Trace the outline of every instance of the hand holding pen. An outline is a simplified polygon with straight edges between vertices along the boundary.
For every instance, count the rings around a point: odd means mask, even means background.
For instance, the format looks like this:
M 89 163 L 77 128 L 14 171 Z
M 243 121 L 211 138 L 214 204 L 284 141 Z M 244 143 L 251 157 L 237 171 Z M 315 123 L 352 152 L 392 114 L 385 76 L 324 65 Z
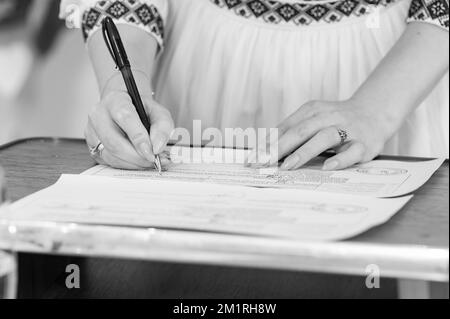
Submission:
M 136 84 L 135 77 L 141 84 L 147 82 L 150 87 L 148 77 L 142 72 L 132 70 L 123 44 L 118 31 L 111 18 L 106 18 L 103 23 L 103 35 L 114 62 L 121 74 L 117 76 L 112 80 L 125 83 L 126 90 L 114 90 L 105 95 L 100 103 L 90 115 L 86 133 L 87 142 L 91 149 L 91 153 L 97 162 L 118 168 L 131 169 L 147 169 L 154 166 L 160 171 L 162 164 L 169 161 L 160 156 L 164 150 L 174 126 L 169 111 L 157 103 L 150 94 L 140 95 Z

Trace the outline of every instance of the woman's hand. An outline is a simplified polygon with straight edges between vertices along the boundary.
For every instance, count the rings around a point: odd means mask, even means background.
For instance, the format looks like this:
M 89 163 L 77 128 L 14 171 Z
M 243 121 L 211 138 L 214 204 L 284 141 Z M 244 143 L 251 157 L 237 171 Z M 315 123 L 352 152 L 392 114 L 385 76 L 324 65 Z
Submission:
M 317 156 L 330 149 L 335 149 L 337 154 L 326 161 L 323 167 L 324 170 L 334 170 L 346 168 L 358 163 L 369 161 L 379 155 L 388 139 L 393 135 L 399 126 L 399 121 L 385 116 L 372 105 L 364 105 L 353 100 L 341 102 L 332 102 L 316 101 L 305 104 L 279 125 L 278 154 L 278 160 L 286 157 L 280 169 L 289 170 L 298 169 Z
M 162 153 L 168 142 L 174 128 L 173 121 L 169 111 L 156 102 L 151 96 L 146 95 L 142 95 L 142 99 L 150 119 L 151 127 L 150 136 L 141 122 L 129 95 L 123 91 L 110 91 L 95 108 L 90 114 L 85 133 L 87 143 L 90 148 L 94 148 L 101 142 L 104 147 L 100 156 L 96 156 L 95 160 L 99 163 L 122 169 L 145 169 L 154 167 L 155 155 Z

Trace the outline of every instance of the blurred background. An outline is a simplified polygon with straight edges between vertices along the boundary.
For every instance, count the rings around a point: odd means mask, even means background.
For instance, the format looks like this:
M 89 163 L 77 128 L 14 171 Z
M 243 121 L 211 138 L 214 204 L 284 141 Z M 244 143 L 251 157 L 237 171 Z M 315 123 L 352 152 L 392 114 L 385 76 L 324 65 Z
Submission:
M 87 115 L 92 106 L 98 101 L 98 91 L 93 72 L 91 69 L 80 30 L 66 30 L 64 21 L 58 20 L 59 0 L 0 0 L 0 144 L 21 138 L 37 136 L 82 137 Z

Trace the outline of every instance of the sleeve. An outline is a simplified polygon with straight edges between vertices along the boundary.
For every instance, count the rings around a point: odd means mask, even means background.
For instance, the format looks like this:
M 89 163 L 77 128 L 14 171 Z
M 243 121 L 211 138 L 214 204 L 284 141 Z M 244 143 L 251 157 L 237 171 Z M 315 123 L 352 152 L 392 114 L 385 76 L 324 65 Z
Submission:
M 449 29 L 449 0 L 412 0 L 407 21 L 410 22 L 424 22 L 433 24 L 438 26 L 448 31 Z
M 66 25 L 70 28 L 81 28 L 85 41 L 88 41 L 91 35 L 101 28 L 101 23 L 104 17 L 108 16 L 114 19 L 117 24 L 128 24 L 140 28 L 154 37 L 158 43 L 161 49 L 164 45 L 164 26 L 168 13 L 168 0 L 62 0 L 60 7 L 60 18 L 66 20 Z

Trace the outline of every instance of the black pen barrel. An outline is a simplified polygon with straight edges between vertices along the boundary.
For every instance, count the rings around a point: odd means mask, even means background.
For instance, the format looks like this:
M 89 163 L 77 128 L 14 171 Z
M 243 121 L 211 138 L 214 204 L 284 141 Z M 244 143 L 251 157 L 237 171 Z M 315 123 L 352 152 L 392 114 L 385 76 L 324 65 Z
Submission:
M 121 70 L 123 77 L 124 81 L 128 92 L 132 100 L 132 102 L 135 107 L 140 119 L 148 133 L 150 133 L 150 122 L 138 89 L 132 73 L 132 71 L 129 67 L 125 67 Z

